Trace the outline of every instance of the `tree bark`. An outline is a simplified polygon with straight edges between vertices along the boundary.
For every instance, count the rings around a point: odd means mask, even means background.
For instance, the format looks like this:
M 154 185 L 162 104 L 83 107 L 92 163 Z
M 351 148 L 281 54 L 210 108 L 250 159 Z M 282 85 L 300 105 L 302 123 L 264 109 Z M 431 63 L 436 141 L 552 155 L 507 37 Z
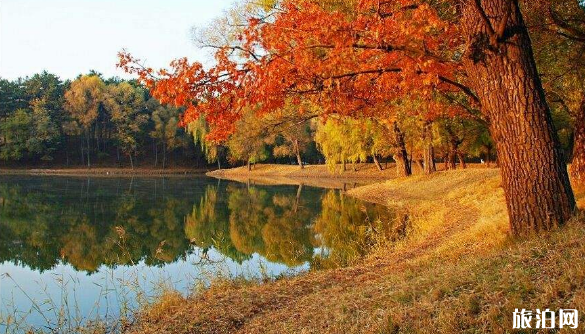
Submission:
M 424 164 L 422 159 L 416 159 L 416 163 L 420 170 L 423 171 L 424 171 Z
M 459 151 L 459 147 L 462 141 L 454 132 L 452 128 L 448 125 L 446 129 L 449 136 L 449 146 L 448 159 L 447 170 L 456 170 L 457 166 L 456 162 L 458 157 L 460 153 Z
M 450 145 L 450 148 L 447 157 L 447 164 L 446 169 L 449 170 L 456 170 L 456 160 L 457 154 L 458 148 L 457 150 L 457 145 L 453 143 L 453 140 Z
M 88 168 L 91 168 L 90 157 L 90 132 L 88 129 L 87 134 L 87 164 Z
M 295 153 L 297 160 L 298 163 L 300 167 L 300 169 L 304 169 L 304 164 L 303 166 L 302 158 L 300 152 L 300 147 L 298 140 L 295 140 L 294 143 Z
M 395 142 L 397 146 L 396 152 L 393 157 L 396 163 L 397 173 L 397 177 L 406 177 L 412 175 L 411 167 L 408 160 L 408 155 L 404 138 L 404 135 L 401 131 L 396 121 L 393 126 L 394 136 Z
M 443 157 L 443 171 L 445 171 L 449 169 L 449 156 L 448 152 L 446 153 L 444 153 L 442 159 Z
M 572 162 L 570 167 L 571 179 L 575 185 L 581 186 L 585 185 L 585 100 L 583 100 L 575 118 L 573 152 Z
M 464 158 L 464 154 L 460 152 L 459 151 L 457 155 L 459 162 L 459 163 L 462 169 L 466 169 L 467 167 L 467 166 L 466 162 Z
M 521 235 L 550 229 L 567 221 L 575 211 L 575 201 L 559 142 L 553 127 L 551 116 L 534 60 L 530 38 L 517 1 L 501 0 L 482 0 L 479 7 L 474 0 L 465 0 L 462 7 L 462 28 L 467 41 L 467 52 L 463 60 L 471 87 L 477 95 L 482 110 L 490 121 L 490 130 L 496 144 L 512 234 Z M 507 22 L 501 23 L 505 17 Z
M 83 135 L 81 134 L 79 138 L 80 144 L 80 150 L 81 156 L 80 166 L 83 166 L 85 160 L 84 155 L 84 150 Z
M 423 132 L 422 137 L 424 145 L 423 160 L 423 168 L 424 174 L 430 175 L 436 171 L 436 166 L 434 156 L 434 148 L 432 144 L 433 139 L 431 125 L 433 124 L 430 122 L 425 122 L 423 128 Z
M 247 168 L 249 172 L 252 170 L 251 165 L 251 163 L 249 159 L 248 158 L 247 164 Z
M 162 169 L 164 170 L 166 167 L 167 149 L 167 145 L 166 142 L 163 142 L 163 154 Z
M 373 154 L 373 160 L 376 166 L 379 171 L 383 171 L 382 165 L 380 163 L 376 155 L 377 154 Z
M 153 139 L 153 152 L 154 150 L 155 158 L 154 167 L 157 168 L 158 164 L 158 144 L 154 138 Z

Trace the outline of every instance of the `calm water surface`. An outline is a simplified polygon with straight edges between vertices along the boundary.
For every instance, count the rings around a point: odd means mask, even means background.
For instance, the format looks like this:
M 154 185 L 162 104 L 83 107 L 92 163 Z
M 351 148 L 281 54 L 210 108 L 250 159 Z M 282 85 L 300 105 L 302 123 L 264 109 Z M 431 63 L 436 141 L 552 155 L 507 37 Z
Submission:
M 53 329 L 81 319 L 114 318 L 141 301 L 156 295 L 162 288 L 169 287 L 185 293 L 217 276 L 256 278 L 272 278 L 299 273 L 310 268 L 335 267 L 361 255 L 376 241 L 371 237 L 381 229 L 390 230 L 393 215 L 385 208 L 365 203 L 343 195 L 341 191 L 302 186 L 257 186 L 205 178 L 96 178 L 0 176 L 0 331 L 5 332 L 8 319 L 39 328 Z

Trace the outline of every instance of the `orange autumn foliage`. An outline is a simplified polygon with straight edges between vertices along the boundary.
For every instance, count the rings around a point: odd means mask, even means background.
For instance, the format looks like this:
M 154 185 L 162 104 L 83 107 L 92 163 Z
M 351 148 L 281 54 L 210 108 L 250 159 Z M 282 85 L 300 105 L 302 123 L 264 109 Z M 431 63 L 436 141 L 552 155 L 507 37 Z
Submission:
M 338 114 L 359 117 L 393 118 L 392 102 L 414 94 L 429 102 L 427 118 L 446 113 L 453 114 L 454 107 L 438 103 L 434 97 L 437 91 L 463 91 L 473 97 L 472 93 L 458 82 L 461 70 L 458 56 L 462 42 L 457 26 L 442 18 L 438 10 L 428 4 L 409 0 L 380 1 L 364 0 L 352 3 L 351 14 L 322 6 L 317 0 L 285 0 L 268 19 L 250 18 L 247 26 L 238 38 L 238 45 L 224 45 L 215 53 L 216 65 L 206 70 L 201 63 L 191 63 L 185 58 L 173 61 L 169 70 L 164 69 L 157 71 L 140 65 L 140 61 L 125 51 L 120 54 L 119 66 L 136 75 L 162 103 L 168 103 L 186 107 L 182 122 L 188 124 L 204 114 L 212 129 L 208 139 L 221 142 L 234 131 L 234 125 L 244 110 L 252 108 L 260 115 L 280 109 L 288 101 L 308 101 L 317 106 L 323 115 Z

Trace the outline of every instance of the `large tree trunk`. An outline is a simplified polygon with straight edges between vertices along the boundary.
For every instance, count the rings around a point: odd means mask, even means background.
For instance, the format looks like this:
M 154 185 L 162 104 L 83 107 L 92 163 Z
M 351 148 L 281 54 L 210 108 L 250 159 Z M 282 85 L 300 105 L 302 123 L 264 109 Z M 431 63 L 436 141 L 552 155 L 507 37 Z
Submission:
M 424 174 L 431 174 L 436 171 L 436 166 L 434 156 L 434 148 L 432 143 L 433 139 L 431 125 L 433 124 L 430 122 L 426 122 L 423 127 L 423 132 L 422 137 L 424 145 L 423 162 L 423 168 Z
M 490 130 L 496 144 L 512 233 L 518 235 L 547 230 L 565 222 L 571 217 L 575 209 L 575 202 L 559 143 L 553 128 L 551 116 L 537 71 L 532 51 L 531 42 L 517 2 L 505 0 L 483 0 L 478 7 L 474 0 L 465 0 L 462 9 L 462 27 L 468 43 L 464 63 L 471 87 L 477 94 L 483 111 L 491 122 Z M 499 23 L 504 18 L 508 19 L 503 26 Z M 505 27 L 503 31 L 497 27 Z
M 585 99 L 579 109 L 575 118 L 573 154 L 570 170 L 572 180 L 575 185 L 584 186 L 585 184 Z
M 397 177 L 406 177 L 412 175 L 411 169 L 411 165 L 409 164 L 407 151 L 403 133 L 401 131 L 397 123 L 394 123 L 393 128 L 395 142 L 397 146 L 396 152 L 393 157 L 396 163 L 397 173 Z

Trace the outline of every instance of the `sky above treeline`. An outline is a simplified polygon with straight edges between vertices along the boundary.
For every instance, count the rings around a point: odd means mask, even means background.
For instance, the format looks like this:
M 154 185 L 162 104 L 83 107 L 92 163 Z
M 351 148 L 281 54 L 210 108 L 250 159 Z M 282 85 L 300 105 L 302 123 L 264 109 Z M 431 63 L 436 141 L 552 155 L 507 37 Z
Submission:
M 93 69 L 107 77 L 114 76 L 127 77 L 122 71 L 116 68 L 118 50 L 126 49 L 139 58 L 145 60 L 147 65 L 155 68 L 166 67 L 172 59 L 186 56 L 191 60 L 210 61 L 209 50 L 199 50 L 192 41 L 192 28 L 206 26 L 216 17 L 221 16 L 235 0 L 0 0 L 0 77 L 7 79 L 29 76 L 44 70 L 58 75 L 63 79 L 72 79 Z

